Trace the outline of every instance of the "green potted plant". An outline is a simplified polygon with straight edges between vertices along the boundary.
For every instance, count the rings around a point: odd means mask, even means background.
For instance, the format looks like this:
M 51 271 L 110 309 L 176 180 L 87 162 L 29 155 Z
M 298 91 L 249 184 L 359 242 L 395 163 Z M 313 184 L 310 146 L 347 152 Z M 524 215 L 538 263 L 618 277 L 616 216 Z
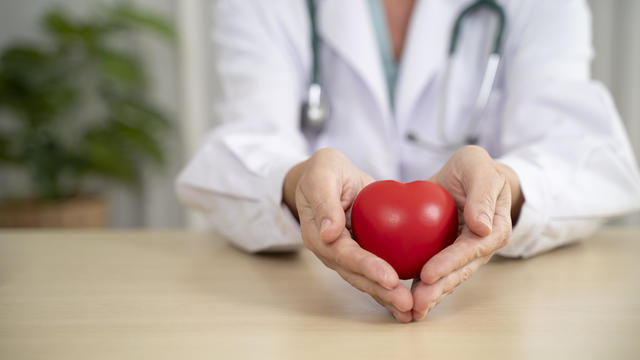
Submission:
M 163 164 L 164 154 L 161 142 L 169 127 L 169 121 L 157 105 L 149 100 L 146 90 L 148 82 L 143 63 L 135 46 L 135 37 L 144 32 L 156 35 L 170 42 L 174 41 L 175 35 L 171 25 L 163 19 L 125 5 L 101 9 L 92 15 L 74 19 L 61 9 L 53 9 L 42 15 L 41 23 L 48 40 L 41 42 L 22 42 L 11 44 L 0 52 L 0 170 L 27 173 L 30 198 L 6 196 L 0 203 L 0 226 L 103 226 L 106 221 L 107 207 L 104 199 L 94 194 L 88 183 L 114 181 L 130 186 L 139 184 L 142 163 Z

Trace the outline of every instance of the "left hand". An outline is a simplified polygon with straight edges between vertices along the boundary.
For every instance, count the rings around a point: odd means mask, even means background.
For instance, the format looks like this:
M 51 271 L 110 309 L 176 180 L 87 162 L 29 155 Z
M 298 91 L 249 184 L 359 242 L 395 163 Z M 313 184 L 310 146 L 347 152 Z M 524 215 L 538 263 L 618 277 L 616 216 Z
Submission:
M 510 168 L 493 160 L 485 150 L 477 146 L 465 146 L 455 152 L 441 170 L 430 179 L 446 188 L 452 196 L 463 218 L 461 232 L 455 242 L 430 259 L 423 267 L 419 279 L 415 279 L 412 288 L 414 303 L 412 314 L 414 320 L 420 320 L 459 285 L 470 277 L 482 265 L 488 262 L 494 253 L 508 243 L 512 228 L 512 217 L 516 220 L 524 200 L 521 194 L 519 181 L 514 171 Z

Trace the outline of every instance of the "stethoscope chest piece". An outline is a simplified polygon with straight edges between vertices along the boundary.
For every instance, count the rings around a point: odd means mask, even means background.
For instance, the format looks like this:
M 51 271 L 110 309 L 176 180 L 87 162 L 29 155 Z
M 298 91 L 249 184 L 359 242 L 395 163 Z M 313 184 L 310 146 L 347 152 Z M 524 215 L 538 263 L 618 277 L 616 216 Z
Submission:
M 321 86 L 317 83 L 313 83 L 309 88 L 306 100 L 301 107 L 301 128 L 314 134 L 318 134 L 324 129 L 330 115 L 330 111 L 329 106 Z

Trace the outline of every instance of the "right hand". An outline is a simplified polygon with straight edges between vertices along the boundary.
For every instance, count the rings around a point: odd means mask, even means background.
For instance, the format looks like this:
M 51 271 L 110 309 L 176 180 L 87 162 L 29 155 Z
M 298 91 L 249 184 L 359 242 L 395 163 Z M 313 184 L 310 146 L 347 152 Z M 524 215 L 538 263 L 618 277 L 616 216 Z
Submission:
M 395 270 L 385 261 L 360 247 L 346 228 L 345 211 L 350 207 L 358 192 L 365 186 L 374 181 L 372 177 L 359 170 L 339 151 L 332 149 L 323 149 L 318 151 L 309 159 L 293 167 L 285 177 L 283 188 L 283 200 L 295 215 L 299 218 L 303 242 L 326 266 L 334 270 L 344 279 L 356 288 L 371 295 L 375 300 L 390 311 L 399 322 L 408 322 L 412 320 L 413 298 L 409 289 L 401 283 Z

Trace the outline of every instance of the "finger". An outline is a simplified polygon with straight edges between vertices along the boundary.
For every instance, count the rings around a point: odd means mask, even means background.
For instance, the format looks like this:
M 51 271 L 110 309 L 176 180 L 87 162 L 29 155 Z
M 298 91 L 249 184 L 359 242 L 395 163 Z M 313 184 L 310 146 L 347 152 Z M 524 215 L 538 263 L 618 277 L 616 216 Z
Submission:
M 386 303 L 378 297 L 372 295 L 372 298 L 379 304 L 388 310 L 398 322 L 405 323 L 410 322 L 413 318 L 412 314 L 412 310 L 404 311 L 404 312 L 399 310 L 392 305 Z
M 484 166 L 478 166 L 474 169 L 469 171 L 463 179 L 463 185 L 467 194 L 463 214 L 465 222 L 474 233 L 481 236 L 487 236 L 492 232 L 493 217 L 495 213 L 496 201 L 506 183 L 506 180 L 503 175 L 494 169 L 488 172 Z
M 410 310 L 406 312 L 401 312 L 396 309 L 391 308 L 391 309 L 387 308 L 392 314 L 397 321 L 401 323 L 407 323 L 412 321 L 413 319 L 412 311 Z
M 337 269 L 337 271 L 340 276 L 354 287 L 372 296 L 382 305 L 388 308 L 392 307 L 399 313 L 403 313 L 410 312 L 413 307 L 413 299 L 410 290 L 400 284 L 395 288 L 390 290 L 384 288 L 361 275 L 353 273 L 343 269 Z
M 419 321 L 425 318 L 427 312 L 422 313 L 416 310 L 412 310 L 412 316 L 414 321 Z
M 342 209 L 340 196 L 335 179 L 331 180 L 325 175 L 323 176 L 316 176 L 311 179 L 306 178 L 300 185 L 299 197 L 301 197 L 299 205 L 300 221 L 313 222 L 321 240 L 327 242 L 334 241 L 339 235 L 342 229 L 345 225 L 345 219 L 344 210 Z M 296 198 L 297 203 L 299 198 Z
M 336 268 L 342 268 L 356 274 L 361 275 L 370 280 L 388 289 L 394 289 L 399 283 L 399 278 L 396 271 L 386 261 L 363 249 L 351 237 L 347 230 L 344 229 L 342 235 L 334 242 L 330 244 L 318 243 L 315 251 L 330 261 L 334 263 Z
M 298 208 L 302 208 L 307 221 L 313 221 L 323 241 L 330 242 L 334 240 L 340 233 L 345 223 L 344 211 L 341 203 L 342 193 L 342 183 L 340 177 L 336 173 L 334 164 L 325 164 L 321 162 L 308 170 L 300 181 L 296 196 L 296 201 Z
M 433 284 L 429 284 L 422 282 L 416 285 L 413 291 L 414 305 L 414 311 L 423 317 L 433 307 L 440 302 L 458 286 L 462 283 L 467 280 L 476 272 L 478 268 L 489 260 L 491 256 L 486 256 L 475 260 L 450 274 Z
M 378 303 L 389 311 L 398 322 L 405 323 L 410 322 L 413 318 L 412 314 L 412 310 L 410 309 L 406 311 L 400 311 L 394 306 L 390 304 L 386 303 L 378 297 L 371 295 Z
M 356 197 L 360 190 L 375 181 L 371 176 L 361 171 L 356 169 L 355 174 L 351 181 L 347 180 L 343 186 L 341 198 L 341 206 L 345 212 L 350 209 Z
M 429 304 L 427 308 L 423 311 L 419 311 L 415 309 L 412 310 L 412 315 L 414 320 L 417 321 L 423 320 L 425 316 L 432 310 L 450 294 L 454 291 L 452 289 L 452 291 L 441 294 L 436 300 L 430 303 Z
M 505 184 L 498 197 L 496 201 L 495 212 L 493 226 L 501 225 L 503 226 L 508 225 L 509 228 L 511 228 L 511 209 L 512 201 L 511 188 L 506 181 Z M 502 224 L 498 224 L 500 221 L 505 222 Z
M 423 267 L 421 271 L 420 278 L 425 284 L 434 284 L 442 278 L 479 258 L 491 255 L 500 248 L 506 244 L 506 240 L 510 235 L 510 227 L 499 225 L 489 236 L 482 238 L 471 232 L 468 228 L 464 228 L 462 233 L 454 243 L 441 251 L 429 260 Z

